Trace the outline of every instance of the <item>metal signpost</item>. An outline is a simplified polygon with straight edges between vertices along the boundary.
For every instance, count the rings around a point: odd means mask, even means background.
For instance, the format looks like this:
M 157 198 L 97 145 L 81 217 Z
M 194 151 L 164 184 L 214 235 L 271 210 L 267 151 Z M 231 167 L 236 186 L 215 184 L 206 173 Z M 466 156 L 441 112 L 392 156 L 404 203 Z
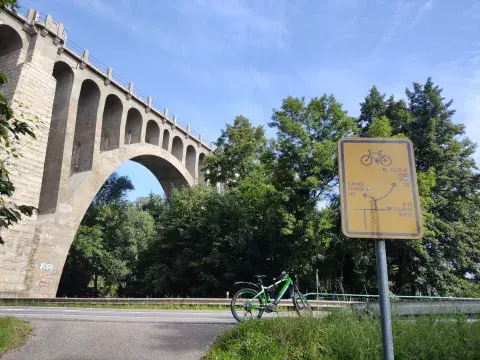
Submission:
M 385 239 L 420 239 L 423 233 L 414 157 L 413 146 L 410 140 L 403 138 L 346 138 L 338 140 L 338 154 L 342 223 L 342 230 L 345 236 L 352 238 L 371 238 L 376 239 L 376 255 L 379 295 L 382 324 L 382 335 L 384 359 L 389 360 L 394 360 L 393 341 L 390 308 L 387 265 L 386 260 Z

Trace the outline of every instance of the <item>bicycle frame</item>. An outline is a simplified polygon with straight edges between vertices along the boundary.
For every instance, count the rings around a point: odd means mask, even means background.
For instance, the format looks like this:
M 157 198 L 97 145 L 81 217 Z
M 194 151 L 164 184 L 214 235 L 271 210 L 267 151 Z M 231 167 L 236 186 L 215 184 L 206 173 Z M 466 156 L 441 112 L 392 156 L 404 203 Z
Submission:
M 271 285 L 266 287 L 261 283 L 261 288 L 259 292 L 251 299 L 245 302 L 251 309 L 262 310 L 266 308 L 266 304 L 270 304 L 270 301 L 265 290 L 271 289 L 273 287 L 285 282 L 285 283 L 277 296 L 274 300 L 273 305 L 277 305 L 284 295 L 287 290 L 293 283 L 292 277 L 287 277 L 280 280 Z M 254 305 L 250 305 L 251 302 L 256 299 L 261 296 L 262 296 L 265 305 L 258 306 Z M 292 289 L 293 292 L 293 285 Z

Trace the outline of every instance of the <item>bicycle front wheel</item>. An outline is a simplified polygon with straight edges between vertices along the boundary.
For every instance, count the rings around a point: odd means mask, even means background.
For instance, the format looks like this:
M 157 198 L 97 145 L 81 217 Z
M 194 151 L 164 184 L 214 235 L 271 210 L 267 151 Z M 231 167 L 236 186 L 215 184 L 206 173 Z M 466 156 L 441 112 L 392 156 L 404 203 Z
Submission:
M 380 162 L 383 166 L 387 166 L 391 165 L 392 161 L 390 157 L 386 155 L 382 155 L 380 158 Z
M 313 311 L 305 296 L 297 289 L 295 289 L 293 299 L 293 304 L 298 316 L 313 316 Z
M 263 314 L 264 309 L 262 296 L 257 296 L 258 292 L 256 290 L 248 288 L 244 288 L 237 291 L 234 295 L 231 302 L 231 312 L 235 319 L 239 322 L 246 320 L 255 318 L 260 319 Z
M 373 160 L 371 155 L 363 155 L 361 158 L 361 163 L 365 166 L 370 166 L 372 164 Z

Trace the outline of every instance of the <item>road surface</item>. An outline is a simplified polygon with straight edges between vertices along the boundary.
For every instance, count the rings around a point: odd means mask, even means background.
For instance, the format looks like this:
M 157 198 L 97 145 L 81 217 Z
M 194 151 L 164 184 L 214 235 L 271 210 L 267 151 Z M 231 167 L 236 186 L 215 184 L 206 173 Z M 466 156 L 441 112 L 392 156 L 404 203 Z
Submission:
M 126 359 L 130 360 L 143 359 L 199 359 L 219 334 L 231 327 L 236 323 L 229 311 L 163 310 L 133 310 L 43 307 L 0 307 L 0 316 L 14 316 L 31 321 L 35 327 L 32 337 L 23 348 L 5 355 L 1 360 L 34 360 L 38 359 L 59 360 L 95 360 Z

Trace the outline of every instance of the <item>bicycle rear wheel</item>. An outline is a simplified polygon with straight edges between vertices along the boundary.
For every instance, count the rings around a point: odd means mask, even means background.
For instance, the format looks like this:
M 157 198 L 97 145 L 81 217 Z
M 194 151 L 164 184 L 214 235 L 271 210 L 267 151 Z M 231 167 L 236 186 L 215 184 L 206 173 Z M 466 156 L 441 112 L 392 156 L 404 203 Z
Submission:
M 256 290 L 248 288 L 244 288 L 237 291 L 234 295 L 231 302 L 231 312 L 235 319 L 239 322 L 246 320 L 255 318 L 260 319 L 263 314 L 263 301 L 262 296 L 254 297 L 259 293 Z
M 313 311 L 305 296 L 297 289 L 294 290 L 293 303 L 294 307 L 299 317 L 300 316 L 313 316 Z

